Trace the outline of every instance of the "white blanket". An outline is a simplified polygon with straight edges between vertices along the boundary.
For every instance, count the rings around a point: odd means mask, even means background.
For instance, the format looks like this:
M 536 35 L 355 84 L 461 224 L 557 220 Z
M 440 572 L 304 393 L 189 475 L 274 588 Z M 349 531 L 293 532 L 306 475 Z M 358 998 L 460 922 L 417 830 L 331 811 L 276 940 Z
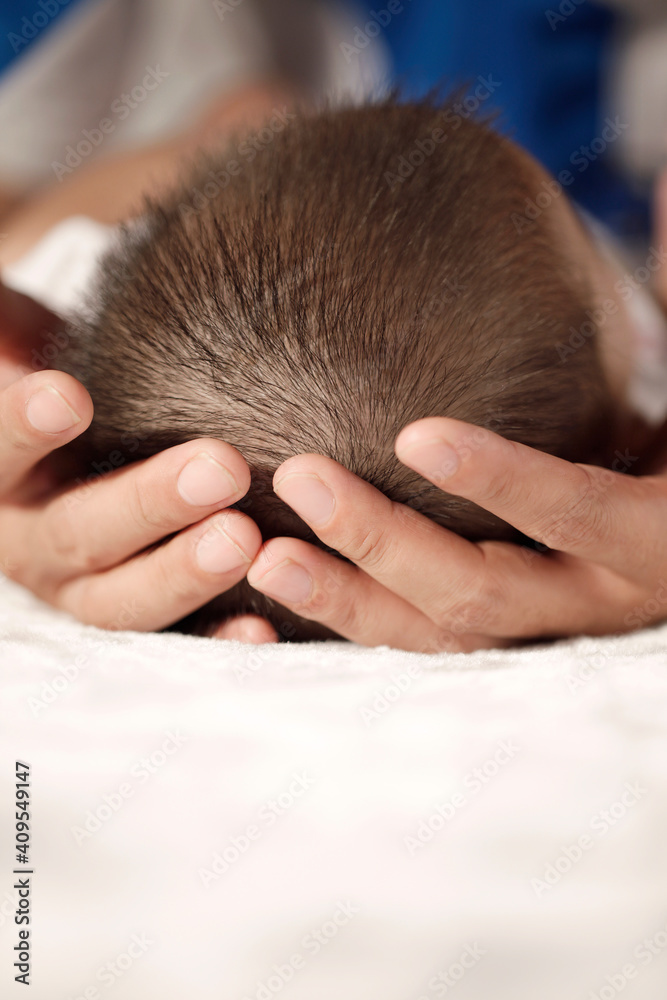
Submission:
M 667 980 L 667 627 L 602 641 L 589 639 L 511 652 L 426 656 L 336 643 L 253 647 L 187 636 L 100 632 L 47 608 L 7 581 L 1 586 L 2 681 L 0 706 L 2 870 L 0 898 L 0 980 L 2 997 L 29 996 L 34 1000 L 186 1000 L 270 1000 L 429 1000 L 454 993 L 458 1000 L 610 1000 L 619 993 L 633 1000 L 665 1000 Z M 16 895 L 12 881 L 14 759 L 30 764 L 32 805 L 32 991 L 13 983 Z

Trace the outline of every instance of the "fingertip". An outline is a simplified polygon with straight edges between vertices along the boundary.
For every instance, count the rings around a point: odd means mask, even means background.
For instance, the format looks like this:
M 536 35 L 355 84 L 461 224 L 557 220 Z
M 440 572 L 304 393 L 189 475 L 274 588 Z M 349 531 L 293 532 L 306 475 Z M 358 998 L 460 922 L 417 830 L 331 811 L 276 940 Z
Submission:
M 311 564 L 312 560 L 311 556 L 312 548 L 309 544 L 301 540 L 285 536 L 270 539 L 262 544 L 248 570 L 246 576 L 247 581 L 250 586 L 264 592 L 262 580 L 273 570 L 284 562 Z
M 203 453 L 208 455 L 221 464 L 231 475 L 238 487 L 241 496 L 245 495 L 250 487 L 251 479 L 250 469 L 246 460 L 238 449 L 225 441 L 213 438 L 199 438 L 182 445 L 175 446 L 175 449 L 187 449 L 192 453 L 191 457 Z
M 195 561 L 199 571 L 222 579 L 233 578 L 235 583 L 244 576 L 261 544 L 261 536 L 257 527 L 249 518 L 235 510 L 223 510 L 199 523 L 192 533 Z
M 400 459 L 400 454 L 416 445 L 420 445 L 426 441 L 437 437 L 444 438 L 449 430 L 455 434 L 457 426 L 469 428 L 471 426 L 453 418 L 441 417 L 422 418 L 407 425 L 402 429 L 396 438 L 394 448 L 396 454 Z
M 402 463 L 415 468 L 414 460 L 418 454 L 425 456 L 427 452 L 431 453 L 431 459 L 435 458 L 434 447 L 438 448 L 437 471 L 441 471 L 438 467 L 444 462 L 447 475 L 452 474 L 464 460 L 486 448 L 497 436 L 493 431 L 483 426 L 472 424 L 449 417 L 429 417 L 409 424 L 400 432 L 395 441 L 394 448 L 396 456 Z M 424 463 L 420 457 L 420 465 Z
M 256 553 L 247 573 L 246 578 L 250 586 L 254 586 L 277 560 L 280 546 L 276 547 L 276 542 L 280 541 L 274 538 L 262 544 Z
M 302 474 L 306 475 L 324 471 L 338 465 L 334 460 L 317 453 L 303 453 L 289 458 L 282 463 L 276 470 L 273 477 L 273 489 L 283 479 L 289 476 Z
M 79 435 L 90 425 L 93 415 L 92 399 L 84 386 L 71 376 L 63 372 L 46 371 L 27 375 L 9 387 L 10 420 L 12 409 L 18 421 L 22 421 L 28 434 L 32 437 L 37 435 L 40 440 L 58 438 L 58 445 Z
M 90 394 L 83 384 L 71 375 L 65 372 L 52 370 L 41 374 L 47 375 L 47 380 L 68 402 L 79 416 L 82 424 L 88 425 L 92 419 L 94 408 Z
M 219 519 L 223 518 L 222 523 L 226 534 L 230 536 L 243 552 L 247 555 L 249 562 L 253 561 L 258 555 L 263 543 L 261 532 L 256 524 L 249 516 L 238 510 L 231 509 L 215 516 Z
M 278 635 L 275 629 L 267 620 L 255 615 L 247 614 L 230 619 L 218 626 L 212 635 L 213 638 L 239 641 L 255 645 L 278 642 Z

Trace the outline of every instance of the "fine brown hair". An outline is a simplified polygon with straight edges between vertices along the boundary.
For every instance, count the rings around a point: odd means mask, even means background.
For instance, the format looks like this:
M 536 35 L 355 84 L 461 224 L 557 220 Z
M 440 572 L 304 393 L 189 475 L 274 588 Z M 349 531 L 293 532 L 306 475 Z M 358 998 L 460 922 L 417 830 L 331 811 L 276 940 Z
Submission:
M 518 235 L 513 220 L 537 182 L 528 162 L 489 125 L 463 118 L 450 103 L 394 101 L 297 117 L 230 175 L 231 147 L 202 157 L 167 198 L 147 200 L 141 223 L 126 227 L 117 248 L 104 259 L 86 311 L 68 329 L 71 345 L 57 362 L 89 388 L 96 409 L 92 427 L 76 445 L 83 466 L 119 452 L 127 463 L 199 436 L 219 438 L 236 446 L 251 465 L 252 489 L 238 506 L 256 521 L 265 539 L 283 533 L 318 541 L 271 490 L 272 473 L 284 459 L 304 451 L 329 455 L 388 495 L 470 539 L 518 537 L 510 526 L 471 503 L 451 497 L 400 464 L 392 452 L 396 434 L 410 421 L 435 414 L 456 417 L 572 461 L 599 462 L 608 443 L 610 400 L 593 337 L 563 366 L 556 351 L 586 319 L 593 293 L 573 269 L 547 214 Z M 321 634 L 242 582 L 177 627 L 204 632 L 229 613 L 253 610 L 278 623 L 295 622 L 297 638 Z

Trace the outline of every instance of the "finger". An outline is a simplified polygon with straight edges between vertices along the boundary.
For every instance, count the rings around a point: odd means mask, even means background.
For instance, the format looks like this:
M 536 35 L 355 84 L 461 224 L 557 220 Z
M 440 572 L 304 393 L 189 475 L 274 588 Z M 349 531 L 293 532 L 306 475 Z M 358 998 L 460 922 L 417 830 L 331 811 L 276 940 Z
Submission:
M 594 564 L 556 553 L 543 554 L 511 544 L 498 542 L 480 543 L 485 569 L 477 592 L 457 586 L 460 571 L 447 562 L 445 574 L 433 538 L 429 533 L 429 560 L 419 567 L 419 582 L 408 585 L 415 588 L 412 605 L 356 568 L 301 541 L 288 538 L 274 539 L 264 545 L 247 574 L 249 584 L 304 617 L 324 624 L 345 637 L 365 645 L 389 644 L 393 647 L 423 652 L 468 651 L 484 648 L 504 648 L 519 639 L 552 638 L 583 633 L 599 635 L 635 627 L 628 609 L 645 603 L 645 590 Z M 452 581 L 452 589 L 445 594 L 440 584 L 444 574 Z M 399 571 L 393 589 L 405 588 L 405 574 Z M 414 553 L 420 544 L 413 538 L 406 551 Z M 641 607 L 634 607 L 636 620 L 643 621 Z M 434 525 L 447 543 L 448 531 Z M 428 616 L 418 612 L 415 603 L 428 610 Z
M 212 634 L 212 638 L 241 641 L 245 643 L 254 644 L 274 643 L 278 642 L 278 634 L 271 624 L 265 619 L 257 615 L 247 614 L 231 618 L 217 626 Z
M 594 561 L 629 577 L 640 579 L 646 576 L 646 566 L 662 564 L 667 556 L 667 536 L 663 528 L 667 518 L 667 479 L 634 477 L 592 466 L 576 465 L 504 438 L 487 430 L 445 417 L 421 420 L 405 428 L 396 440 L 396 456 L 405 464 L 448 493 L 471 500 L 549 548 Z M 635 457 L 626 454 L 616 460 L 630 469 Z
M 26 519 L 23 512 L 8 512 L 0 522 L 8 535 L 7 518 L 15 520 L 15 544 L 35 548 L 40 552 L 39 574 L 57 581 L 83 574 L 102 571 L 121 562 L 176 531 L 236 502 L 247 492 L 251 476 L 247 464 L 238 451 L 229 444 L 211 439 L 201 439 L 177 446 L 143 461 L 95 477 L 92 481 L 65 491 Z
M 289 538 L 275 538 L 264 544 L 248 573 L 247 579 L 251 586 L 303 617 L 327 626 L 345 638 L 367 646 L 388 645 L 394 648 L 423 652 L 460 651 L 476 648 L 488 643 L 479 636 L 468 635 L 465 631 L 439 627 L 420 611 L 357 568 L 301 540 Z
M 487 628 L 492 634 L 514 639 L 553 638 L 585 634 L 600 635 L 626 631 L 633 627 L 629 609 L 646 601 L 646 587 L 628 580 L 602 566 L 564 554 L 550 551 L 543 553 L 507 543 L 483 542 L 480 546 L 487 564 L 487 586 L 480 600 L 472 603 L 472 609 L 461 608 L 463 615 L 472 625 Z
M 183 618 L 242 580 L 261 545 L 261 534 L 252 520 L 239 511 L 232 510 L 217 513 L 158 547 L 106 572 L 78 578 L 60 586 L 51 597 L 52 603 L 71 613 L 80 620 L 103 628 L 142 631 L 159 630 Z
M 13 383 L 18 381 L 25 376 L 32 372 L 26 365 L 19 362 L 12 361 L 12 359 L 5 356 L 0 356 L 0 390 L 3 390 Z
M 472 543 L 452 533 L 412 509 L 390 501 L 387 497 L 330 459 L 315 455 L 304 455 L 288 460 L 275 472 L 274 491 L 308 523 L 324 543 L 352 561 L 386 589 L 420 611 L 440 629 L 461 635 L 488 636 L 500 639 L 568 634 L 600 628 L 613 622 L 629 587 L 607 570 L 568 556 L 545 555 L 508 543 Z M 256 579 L 254 564 L 248 580 Z M 598 576 L 587 575 L 587 570 L 598 570 Z
M 444 628 L 451 628 L 454 620 L 461 632 L 488 632 L 477 627 L 479 615 L 488 606 L 499 615 L 503 608 L 496 608 L 496 599 L 502 600 L 502 589 L 489 580 L 484 552 L 478 546 L 444 529 L 426 517 L 403 505 L 394 503 L 372 486 L 332 460 L 320 455 L 302 455 L 288 460 L 279 467 L 274 477 L 274 490 L 314 531 L 324 544 L 348 559 L 384 588 Z M 490 613 L 488 624 L 490 629 L 494 623 Z M 469 628 L 465 616 L 472 616 Z
M 84 387 L 68 374 L 50 371 L 31 374 L 13 383 L 0 391 L 0 495 L 5 495 L 16 486 L 37 463 L 49 453 L 67 443 L 83 432 L 92 420 L 93 408 L 91 399 Z

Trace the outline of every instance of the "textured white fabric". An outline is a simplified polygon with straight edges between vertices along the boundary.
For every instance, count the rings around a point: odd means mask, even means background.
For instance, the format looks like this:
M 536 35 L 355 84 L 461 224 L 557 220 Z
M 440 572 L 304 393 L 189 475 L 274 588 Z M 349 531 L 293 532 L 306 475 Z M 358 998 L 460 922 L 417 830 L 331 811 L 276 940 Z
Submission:
M 518 651 L 430 657 L 340 644 L 258 647 L 176 635 L 110 634 L 79 625 L 6 582 L 1 587 L 0 796 L 3 865 L 0 880 L 0 994 L 8 999 L 28 994 L 12 981 L 10 954 L 16 941 L 11 884 L 14 757 L 31 764 L 33 805 L 33 1000 L 110 997 L 114 1000 L 208 1000 L 283 997 L 287 1000 L 416 1000 L 453 994 L 461 1000 L 590 1000 L 630 963 L 637 969 L 624 994 L 633 1000 L 664 1000 L 667 977 L 667 864 L 663 835 L 667 821 L 667 628 L 602 641 L 584 640 Z M 430 822 L 431 840 L 418 847 L 406 840 Z M 213 857 L 228 851 L 229 868 L 216 876 Z M 282 989 L 294 954 L 300 967 Z
M 74 216 L 65 219 L 51 229 L 19 260 L 4 267 L 2 271 L 2 280 L 5 285 L 34 299 L 58 315 L 65 318 L 80 309 L 99 263 L 104 254 L 111 249 L 118 231 L 117 227 L 104 225 L 84 216 Z

